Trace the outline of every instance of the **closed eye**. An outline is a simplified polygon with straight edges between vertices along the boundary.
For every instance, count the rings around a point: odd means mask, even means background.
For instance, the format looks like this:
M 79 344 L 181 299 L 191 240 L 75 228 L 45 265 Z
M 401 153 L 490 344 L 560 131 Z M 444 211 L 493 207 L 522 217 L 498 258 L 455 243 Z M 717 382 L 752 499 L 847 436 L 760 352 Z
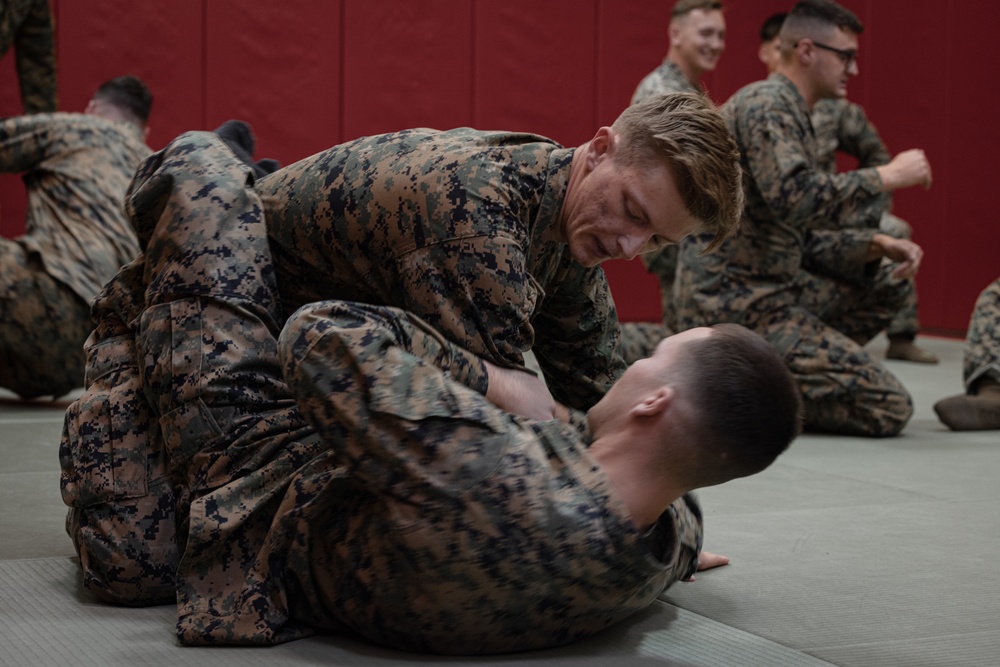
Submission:
M 634 221 L 641 224 L 645 223 L 644 218 L 633 210 L 631 203 L 627 195 L 623 195 L 623 208 L 627 216 Z

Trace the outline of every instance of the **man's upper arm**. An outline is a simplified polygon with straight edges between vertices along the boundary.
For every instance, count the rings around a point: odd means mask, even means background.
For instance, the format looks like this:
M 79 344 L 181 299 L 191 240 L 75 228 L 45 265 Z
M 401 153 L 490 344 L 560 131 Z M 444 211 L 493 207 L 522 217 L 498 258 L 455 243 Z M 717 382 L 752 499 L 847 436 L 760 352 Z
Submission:
M 17 173 L 27 171 L 34 168 L 47 157 L 48 149 L 51 143 L 49 123 L 45 120 L 52 117 L 43 115 L 31 115 L 10 117 L 0 120 L 0 173 Z
M 838 128 L 838 149 L 858 159 L 858 169 L 885 165 L 891 160 L 891 156 L 873 124 L 869 120 L 861 106 L 853 103 L 847 103 Z
M 857 202 L 869 202 L 882 197 L 880 179 L 874 169 L 859 170 L 840 174 L 829 174 L 819 168 L 811 148 L 807 144 L 811 139 L 807 129 L 792 110 L 773 105 L 749 110 L 736 120 L 740 123 L 740 139 L 747 164 L 761 195 L 774 217 L 795 226 L 809 223 L 835 228 L 843 226 L 870 226 L 870 207 L 859 206 Z M 854 213 L 861 211 L 861 220 Z

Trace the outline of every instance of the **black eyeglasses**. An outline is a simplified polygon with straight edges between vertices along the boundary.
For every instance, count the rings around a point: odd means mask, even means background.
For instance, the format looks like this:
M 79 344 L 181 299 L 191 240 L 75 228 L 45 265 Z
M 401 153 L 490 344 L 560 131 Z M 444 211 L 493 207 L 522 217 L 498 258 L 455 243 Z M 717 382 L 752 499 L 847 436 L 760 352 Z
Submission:
M 818 48 L 832 52 L 838 55 L 846 68 L 850 68 L 852 63 L 857 63 L 858 54 L 856 49 L 839 49 L 813 40 L 812 43 Z

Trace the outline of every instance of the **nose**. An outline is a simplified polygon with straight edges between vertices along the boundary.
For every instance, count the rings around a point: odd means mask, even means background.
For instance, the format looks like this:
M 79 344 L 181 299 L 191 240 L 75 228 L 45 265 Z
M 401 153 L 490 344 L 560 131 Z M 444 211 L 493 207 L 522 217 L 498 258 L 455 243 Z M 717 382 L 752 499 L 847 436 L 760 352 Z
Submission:
M 624 236 L 619 239 L 619 247 L 621 259 L 632 260 L 640 253 L 651 239 L 653 235 L 643 236 Z
M 856 59 L 852 59 L 848 64 L 847 71 L 850 76 L 855 76 L 859 74 L 859 68 L 858 63 Z

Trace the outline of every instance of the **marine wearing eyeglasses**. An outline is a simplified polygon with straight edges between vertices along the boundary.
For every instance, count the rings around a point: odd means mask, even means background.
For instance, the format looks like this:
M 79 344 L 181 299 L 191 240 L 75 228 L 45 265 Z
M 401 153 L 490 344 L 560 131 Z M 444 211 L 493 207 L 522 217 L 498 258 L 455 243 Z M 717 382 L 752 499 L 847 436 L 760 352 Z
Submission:
M 780 30 L 780 56 L 774 73 L 766 80 L 743 87 L 723 106 L 723 114 L 740 148 L 746 198 L 743 229 L 713 254 L 701 256 L 708 239 L 696 237 L 682 243 L 675 292 L 679 330 L 724 321 L 742 323 L 763 334 L 786 360 L 806 400 L 805 426 L 818 430 L 868 436 L 898 435 L 912 414 L 911 398 L 899 380 L 867 353 L 862 346 L 884 327 L 912 293 L 912 277 L 919 269 L 923 250 L 913 242 L 878 232 L 878 223 L 895 189 L 931 183 L 931 168 L 922 150 L 904 151 L 883 165 L 837 174 L 827 172 L 809 115 L 819 100 L 845 98 L 850 78 L 858 73 L 859 36 L 864 27 L 854 14 L 830 0 L 802 0 L 789 13 Z
M 855 159 L 858 169 L 888 164 L 892 157 L 874 125 L 869 119 L 861 106 L 845 98 L 820 99 L 811 110 L 810 117 L 818 146 L 820 164 L 828 173 L 838 172 L 837 153 L 843 153 Z M 911 295 L 886 328 L 888 344 L 885 354 L 886 358 L 928 364 L 938 363 L 938 358 L 915 341 L 920 330 L 917 293 L 915 288 Z M 759 57 L 770 73 L 775 71 L 781 57 L 781 41 L 779 33 L 786 15 L 782 12 L 768 17 L 761 26 Z M 912 228 L 907 222 L 887 210 L 880 218 L 879 230 L 896 238 L 912 239 Z M 842 57 L 845 67 L 857 66 L 857 51 L 834 49 Z M 831 49 L 820 42 L 820 48 Z

